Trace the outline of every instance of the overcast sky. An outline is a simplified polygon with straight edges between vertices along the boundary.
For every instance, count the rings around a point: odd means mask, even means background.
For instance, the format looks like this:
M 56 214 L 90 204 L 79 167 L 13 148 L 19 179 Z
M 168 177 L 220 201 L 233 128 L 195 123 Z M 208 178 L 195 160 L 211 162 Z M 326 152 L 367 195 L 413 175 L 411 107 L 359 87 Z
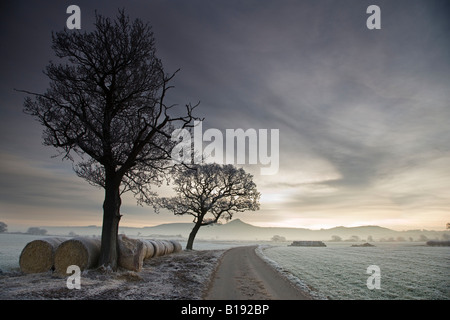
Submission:
M 138 1 L 16 1 L 0 4 L 0 33 L 2 48 L 0 54 L 1 86 L 0 91 L 0 220 L 8 224 L 11 230 L 32 226 L 101 224 L 103 193 L 75 175 L 70 162 L 55 158 L 56 149 L 42 146 L 42 128 L 34 119 L 22 112 L 24 96 L 13 88 L 44 92 L 49 83 L 42 71 L 50 60 L 57 61 L 51 49 L 51 31 L 63 30 L 67 19 L 66 8 L 73 3 L 81 7 L 81 27 L 85 30 L 92 28 L 94 11 L 109 16 L 115 15 L 118 8 L 125 8 L 131 18 L 139 18 L 153 25 L 158 53 L 167 71 L 181 70 L 176 76 L 170 100 L 180 104 L 202 102 L 196 112 L 204 118 L 203 129 L 280 129 L 279 173 L 269 176 L 261 175 L 258 166 L 245 166 L 252 173 L 262 195 L 260 211 L 238 214 L 234 217 L 256 225 L 325 228 L 336 226 L 379 225 L 400 230 L 421 228 L 442 230 L 450 219 L 450 35 L 450 3 L 446 0 L 335 1 L 297 0 Z M 141 226 L 172 222 L 189 222 L 191 217 L 175 217 L 166 211 L 156 215 L 151 207 L 139 207 L 131 195 L 125 195 L 122 208 L 121 226 Z M 370 30 L 366 27 L 367 7 L 376 3 L 381 9 L 381 30 Z

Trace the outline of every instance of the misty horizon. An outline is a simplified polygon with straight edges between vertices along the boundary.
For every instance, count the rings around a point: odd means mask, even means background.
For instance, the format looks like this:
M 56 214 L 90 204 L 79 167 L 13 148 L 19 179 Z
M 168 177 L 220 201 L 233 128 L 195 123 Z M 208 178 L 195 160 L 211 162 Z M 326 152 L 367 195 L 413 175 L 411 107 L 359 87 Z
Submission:
M 425 232 L 429 231 L 434 232 L 446 232 L 450 233 L 446 227 L 440 230 L 426 229 L 422 228 L 416 229 L 406 229 L 398 230 L 376 225 L 367 225 L 349 226 L 337 225 L 332 227 L 316 229 L 304 227 L 293 227 L 271 226 L 260 226 L 255 224 L 249 223 L 244 220 L 239 218 L 236 218 L 229 221 L 218 222 L 207 227 L 222 226 L 229 224 L 232 225 L 240 225 L 265 229 L 293 229 L 313 231 L 327 231 L 335 229 L 343 229 L 354 230 L 368 228 L 377 228 L 384 229 L 396 232 L 408 232 L 412 231 L 417 232 Z M 7 232 L 13 233 L 16 232 L 25 232 L 22 230 L 27 230 L 30 228 L 41 228 L 45 230 L 45 228 L 52 230 L 63 229 L 67 230 L 71 228 L 86 228 L 102 228 L 101 222 L 100 224 L 84 225 L 42 225 L 24 226 L 20 227 L 16 226 L 8 227 Z M 169 222 L 167 223 L 162 223 L 153 225 L 139 226 L 140 227 L 135 226 L 119 225 L 119 229 L 126 230 L 136 229 L 136 231 L 161 227 L 180 226 L 185 226 L 191 228 L 194 224 L 194 222 Z

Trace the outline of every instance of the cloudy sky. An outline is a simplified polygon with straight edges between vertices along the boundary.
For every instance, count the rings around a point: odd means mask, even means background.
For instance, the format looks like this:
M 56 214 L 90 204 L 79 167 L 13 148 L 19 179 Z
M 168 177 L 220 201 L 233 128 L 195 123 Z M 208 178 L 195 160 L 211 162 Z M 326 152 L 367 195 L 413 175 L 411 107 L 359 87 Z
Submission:
M 347 0 L 343 1 L 311 0 L 204 0 L 176 1 L 151 0 L 117 1 L 16 1 L 0 4 L 0 36 L 2 47 L 0 54 L 0 220 L 8 224 L 11 231 L 32 226 L 101 224 L 103 193 L 76 176 L 70 162 L 52 157 L 58 151 L 42 145 L 42 129 L 36 121 L 22 112 L 24 96 L 13 88 L 44 92 L 49 83 L 42 71 L 50 60 L 58 61 L 51 49 L 51 31 L 63 30 L 67 19 L 66 8 L 73 3 L 81 7 L 81 27 L 85 30 L 92 28 L 94 11 L 112 17 L 122 6 L 132 18 L 139 18 L 150 23 L 155 33 L 158 53 L 168 71 L 182 70 L 176 76 L 170 100 L 180 104 L 202 101 L 197 114 L 205 118 L 203 129 L 280 129 L 279 172 L 274 175 L 261 175 L 259 166 L 245 166 L 252 173 L 262 195 L 260 211 L 239 214 L 234 217 L 256 225 L 325 228 L 336 226 L 379 225 L 399 230 L 420 228 L 442 230 L 450 219 L 450 34 L 449 4 L 447 0 Z M 140 226 L 191 221 L 191 217 L 175 217 L 168 212 L 154 213 L 152 208 L 138 206 L 130 194 L 123 198 L 121 226 Z M 381 9 L 381 30 L 370 30 L 366 27 L 367 7 L 376 3 Z

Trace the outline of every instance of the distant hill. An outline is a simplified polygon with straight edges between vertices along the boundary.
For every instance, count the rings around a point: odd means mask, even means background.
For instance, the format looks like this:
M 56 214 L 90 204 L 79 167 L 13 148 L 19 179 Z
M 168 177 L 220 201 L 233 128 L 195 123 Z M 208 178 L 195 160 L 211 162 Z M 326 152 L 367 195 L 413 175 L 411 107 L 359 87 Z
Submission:
M 196 239 L 215 240 L 269 240 L 276 235 L 284 237 L 289 241 L 298 240 L 314 240 L 329 241 L 332 239 L 344 241 L 416 241 L 439 240 L 448 240 L 450 237 L 450 231 L 411 230 L 407 231 L 397 231 L 378 226 L 341 227 L 336 227 L 328 229 L 314 230 L 303 228 L 259 227 L 246 223 L 239 219 L 235 219 L 225 224 L 217 224 L 201 227 Z M 180 237 L 187 238 L 194 224 L 192 223 L 169 223 L 148 227 L 139 228 L 127 227 L 120 227 L 118 232 L 132 236 L 151 237 Z M 85 236 L 88 235 L 101 235 L 101 227 L 97 226 L 81 226 L 79 227 L 41 227 L 48 231 L 47 234 L 62 235 L 68 235 L 68 234 Z

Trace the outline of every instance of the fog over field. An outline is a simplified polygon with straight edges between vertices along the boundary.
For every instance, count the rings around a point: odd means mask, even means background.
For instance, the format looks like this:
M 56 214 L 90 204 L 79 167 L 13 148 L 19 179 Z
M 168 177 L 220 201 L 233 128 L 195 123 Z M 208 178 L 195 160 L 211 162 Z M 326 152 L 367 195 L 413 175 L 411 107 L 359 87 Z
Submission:
M 203 240 L 224 240 L 259 241 L 280 240 L 280 237 L 284 237 L 286 241 L 302 240 L 345 241 L 416 241 L 439 240 L 446 240 L 450 238 L 450 231 L 416 230 L 412 230 L 398 231 L 378 226 L 343 227 L 315 230 L 303 228 L 261 227 L 255 226 L 244 222 L 240 219 L 235 219 L 227 223 L 210 225 L 200 228 L 197 238 Z M 193 223 L 171 223 L 141 228 L 119 227 L 119 233 L 123 233 L 130 236 L 139 237 L 164 237 L 187 238 L 194 225 Z M 42 226 L 41 229 L 47 230 L 47 234 L 58 235 L 100 235 L 102 229 L 98 226 L 71 227 L 67 226 L 56 227 Z M 280 236 L 275 239 L 274 236 Z

